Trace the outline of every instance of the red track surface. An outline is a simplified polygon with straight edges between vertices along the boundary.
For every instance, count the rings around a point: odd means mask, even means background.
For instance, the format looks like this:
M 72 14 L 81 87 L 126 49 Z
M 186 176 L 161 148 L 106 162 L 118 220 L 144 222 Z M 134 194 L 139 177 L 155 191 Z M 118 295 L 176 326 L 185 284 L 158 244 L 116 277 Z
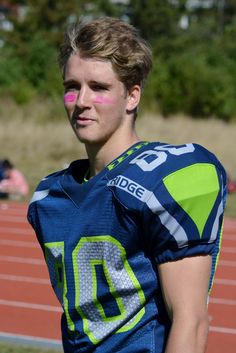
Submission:
M 60 321 L 61 309 L 50 286 L 47 271 L 41 251 L 34 234 L 26 219 L 26 204 L 0 202 L 0 209 L 0 324 L 0 337 L 16 338 L 60 344 Z M 236 349 L 236 245 L 236 220 L 226 219 L 221 254 L 209 305 L 210 329 L 207 353 L 235 353 Z

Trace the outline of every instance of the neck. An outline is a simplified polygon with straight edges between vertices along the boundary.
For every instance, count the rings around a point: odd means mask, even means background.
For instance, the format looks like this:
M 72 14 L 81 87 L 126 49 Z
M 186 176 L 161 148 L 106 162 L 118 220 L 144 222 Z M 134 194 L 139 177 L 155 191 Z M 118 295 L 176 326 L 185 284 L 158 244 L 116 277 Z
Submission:
M 139 139 L 135 131 L 129 137 L 123 138 L 117 142 L 117 139 L 114 141 L 111 139 L 105 143 L 100 145 L 95 144 L 93 145 L 85 145 L 90 165 L 90 177 L 91 177 L 97 174 L 116 158 L 126 150 L 130 148 L 131 146 L 139 141 Z

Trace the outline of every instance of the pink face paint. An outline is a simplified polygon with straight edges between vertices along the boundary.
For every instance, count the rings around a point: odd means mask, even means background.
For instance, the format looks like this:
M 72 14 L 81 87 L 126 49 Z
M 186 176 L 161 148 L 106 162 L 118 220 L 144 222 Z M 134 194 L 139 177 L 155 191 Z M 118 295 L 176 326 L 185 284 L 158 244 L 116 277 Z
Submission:
M 100 96 L 96 96 L 93 102 L 93 103 L 104 104 L 112 104 L 113 102 L 113 100 L 109 98 Z
M 75 102 L 77 95 L 74 93 L 68 93 L 64 95 L 64 103 L 66 104 Z

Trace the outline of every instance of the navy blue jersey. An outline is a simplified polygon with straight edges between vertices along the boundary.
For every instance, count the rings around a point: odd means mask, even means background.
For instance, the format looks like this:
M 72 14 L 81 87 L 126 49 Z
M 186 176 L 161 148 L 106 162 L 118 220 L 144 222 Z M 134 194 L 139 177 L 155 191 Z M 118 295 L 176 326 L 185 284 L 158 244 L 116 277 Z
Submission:
M 140 142 L 134 145 L 87 182 L 82 182 L 89 168 L 89 160 L 79 160 L 74 162 L 66 169 L 48 176 L 42 180 L 33 196 L 29 207 L 28 218 L 34 229 L 43 250 L 49 271 L 52 286 L 63 308 L 62 323 L 63 344 L 66 353 L 90 352 L 105 353 L 112 352 L 129 353 L 148 352 L 163 353 L 171 324 L 163 301 L 157 269 L 158 264 L 190 256 L 211 254 L 213 258 L 211 279 L 209 285 L 210 291 L 219 252 L 226 188 L 226 177 L 224 169 L 214 155 L 199 145 L 193 144 L 174 146 L 161 143 Z

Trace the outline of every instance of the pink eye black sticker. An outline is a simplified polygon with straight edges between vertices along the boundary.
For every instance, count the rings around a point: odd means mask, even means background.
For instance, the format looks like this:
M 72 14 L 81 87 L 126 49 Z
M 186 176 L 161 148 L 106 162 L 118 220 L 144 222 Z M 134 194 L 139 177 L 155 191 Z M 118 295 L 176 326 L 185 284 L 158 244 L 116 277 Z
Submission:
M 93 101 L 94 103 L 103 104 L 112 104 L 113 102 L 113 100 L 112 99 L 100 96 L 96 96 L 98 97 L 95 97 L 94 101 Z
M 76 94 L 72 93 L 68 93 L 64 95 L 64 103 L 70 103 L 75 102 L 76 98 Z

